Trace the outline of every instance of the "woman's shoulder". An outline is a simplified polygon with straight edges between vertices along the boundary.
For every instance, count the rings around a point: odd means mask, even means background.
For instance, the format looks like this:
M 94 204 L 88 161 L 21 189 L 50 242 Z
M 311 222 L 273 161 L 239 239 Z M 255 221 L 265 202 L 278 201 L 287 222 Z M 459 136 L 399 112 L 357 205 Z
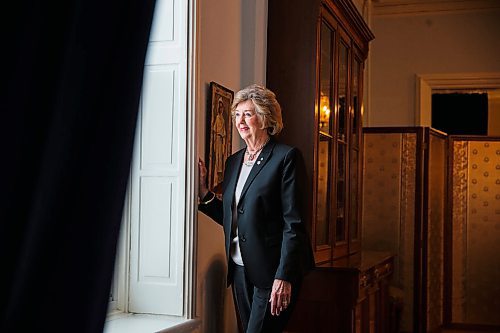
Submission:
M 294 146 L 288 144 L 277 142 L 275 142 L 275 145 L 273 151 L 273 156 L 278 159 L 286 161 L 295 161 L 303 159 L 302 154 L 298 148 Z
M 296 153 L 299 152 L 298 148 L 295 147 L 284 143 L 278 142 L 276 140 L 275 144 L 274 151 L 285 155 L 292 153 Z

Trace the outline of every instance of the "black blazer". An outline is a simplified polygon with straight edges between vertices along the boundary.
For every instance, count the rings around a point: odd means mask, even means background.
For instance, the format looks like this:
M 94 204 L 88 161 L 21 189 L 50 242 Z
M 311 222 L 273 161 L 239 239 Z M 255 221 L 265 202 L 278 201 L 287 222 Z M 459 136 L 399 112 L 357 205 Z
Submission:
M 243 188 L 237 209 L 237 219 L 240 248 L 248 279 L 258 288 L 271 288 L 275 278 L 294 283 L 300 281 L 303 275 L 315 265 L 308 235 L 305 229 L 303 216 L 301 183 L 304 169 L 302 157 L 298 149 L 276 142 L 272 138 L 262 150 L 253 167 Z M 231 265 L 230 255 L 232 212 L 234 204 L 235 189 L 243 161 L 245 148 L 228 157 L 226 162 L 223 186 L 223 200 L 214 200 L 206 205 L 200 204 L 199 209 L 224 227 L 226 259 Z M 228 286 L 232 281 L 232 269 L 228 268 Z

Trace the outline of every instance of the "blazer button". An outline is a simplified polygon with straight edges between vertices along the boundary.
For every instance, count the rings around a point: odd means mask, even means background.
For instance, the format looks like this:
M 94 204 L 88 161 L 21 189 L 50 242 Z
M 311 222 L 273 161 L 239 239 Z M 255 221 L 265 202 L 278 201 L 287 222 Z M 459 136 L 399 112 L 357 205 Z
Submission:
M 246 238 L 243 236 L 240 237 L 240 238 L 242 242 L 246 242 Z
M 244 213 L 244 209 L 243 208 L 239 208 L 238 211 L 238 213 L 243 214 Z

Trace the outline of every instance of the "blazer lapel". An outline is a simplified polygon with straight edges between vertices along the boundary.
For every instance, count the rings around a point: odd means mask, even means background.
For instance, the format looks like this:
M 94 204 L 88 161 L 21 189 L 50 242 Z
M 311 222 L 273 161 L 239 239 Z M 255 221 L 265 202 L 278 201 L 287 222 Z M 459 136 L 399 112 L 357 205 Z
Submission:
M 255 178 L 262 169 L 269 159 L 275 144 L 274 141 L 271 140 L 263 149 L 259 155 L 253 166 L 251 171 L 246 181 L 242 190 L 238 206 L 240 205 L 248 189 Z

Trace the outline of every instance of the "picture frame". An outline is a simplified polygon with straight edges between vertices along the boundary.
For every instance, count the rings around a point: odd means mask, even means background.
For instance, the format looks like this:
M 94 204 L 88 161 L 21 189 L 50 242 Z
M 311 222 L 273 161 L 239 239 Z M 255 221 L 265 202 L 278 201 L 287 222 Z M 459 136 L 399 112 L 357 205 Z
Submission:
M 210 84 L 210 93 L 209 102 L 207 108 L 206 152 L 207 180 L 208 188 L 220 197 L 222 194 L 222 183 L 224 175 L 225 160 L 232 154 L 232 122 L 231 107 L 234 96 L 234 92 L 227 88 L 213 81 Z

